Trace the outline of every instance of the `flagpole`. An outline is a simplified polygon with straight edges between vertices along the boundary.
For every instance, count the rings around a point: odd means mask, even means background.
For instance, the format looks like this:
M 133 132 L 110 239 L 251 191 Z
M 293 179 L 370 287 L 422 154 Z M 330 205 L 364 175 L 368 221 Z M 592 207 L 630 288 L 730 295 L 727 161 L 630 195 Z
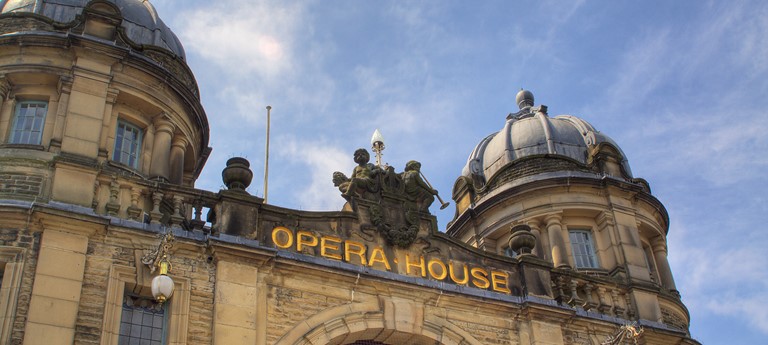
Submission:
M 268 105 L 266 108 L 267 110 L 267 115 L 266 138 L 265 160 L 264 183 L 264 189 L 263 196 L 264 202 L 266 205 L 268 198 L 268 180 L 269 154 L 270 132 L 270 113 L 272 107 Z

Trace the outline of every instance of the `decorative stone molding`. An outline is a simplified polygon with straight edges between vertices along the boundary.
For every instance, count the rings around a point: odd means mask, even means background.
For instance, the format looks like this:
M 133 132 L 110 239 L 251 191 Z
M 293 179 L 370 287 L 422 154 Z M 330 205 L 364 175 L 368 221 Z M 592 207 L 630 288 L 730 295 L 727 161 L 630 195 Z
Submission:
M 137 285 L 137 270 L 132 267 L 117 265 L 111 265 L 107 286 L 107 290 L 102 329 L 101 345 L 114 345 L 118 343 L 123 298 L 126 286 Z M 173 276 L 173 280 L 175 284 L 173 299 L 175 303 L 169 303 L 169 314 L 167 334 L 167 344 L 182 345 L 187 343 L 189 316 L 189 306 L 191 283 L 190 278 Z
M 5 344 L 10 344 L 11 335 L 17 307 L 19 290 L 21 283 L 26 249 L 25 248 L 0 246 L 0 265 L 4 265 L 2 280 L 0 287 L 0 343 Z

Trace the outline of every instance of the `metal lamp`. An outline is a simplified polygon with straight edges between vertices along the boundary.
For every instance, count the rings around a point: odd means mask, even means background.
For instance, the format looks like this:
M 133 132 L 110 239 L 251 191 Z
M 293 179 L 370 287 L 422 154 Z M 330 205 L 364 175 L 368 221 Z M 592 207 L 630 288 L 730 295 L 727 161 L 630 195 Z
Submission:
M 382 152 L 385 148 L 383 136 L 378 129 L 376 129 L 371 139 L 372 149 L 376 155 L 376 165 L 381 167 L 381 162 Z
M 156 301 L 162 304 L 172 296 L 174 291 L 174 281 L 168 276 L 171 266 L 169 259 L 171 249 L 175 240 L 172 232 L 170 231 L 163 235 L 157 249 L 151 251 L 147 253 L 142 257 L 141 261 L 150 268 L 150 274 L 154 273 L 158 270 L 158 275 L 153 278 L 151 282 L 151 292 Z
M 156 301 L 162 304 L 172 296 L 174 291 L 174 283 L 171 277 L 168 276 L 168 272 L 170 268 L 170 264 L 167 259 L 167 255 L 164 255 L 159 263 L 157 264 L 159 268 L 159 274 L 151 280 L 151 292 Z

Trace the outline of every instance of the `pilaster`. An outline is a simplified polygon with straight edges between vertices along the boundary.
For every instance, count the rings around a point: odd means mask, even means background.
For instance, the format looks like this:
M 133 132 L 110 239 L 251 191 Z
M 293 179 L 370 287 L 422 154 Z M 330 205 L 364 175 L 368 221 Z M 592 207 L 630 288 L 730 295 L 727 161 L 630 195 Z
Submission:
M 83 281 L 88 242 L 88 238 L 84 235 L 55 230 L 47 229 L 43 233 L 26 326 L 23 345 L 42 344 L 72 344 L 74 340 L 75 328 Z

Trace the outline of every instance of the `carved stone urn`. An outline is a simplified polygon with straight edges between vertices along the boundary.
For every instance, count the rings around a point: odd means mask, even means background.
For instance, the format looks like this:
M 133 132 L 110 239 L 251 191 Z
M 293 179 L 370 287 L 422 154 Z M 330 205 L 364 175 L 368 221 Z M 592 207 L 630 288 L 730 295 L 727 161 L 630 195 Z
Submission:
M 250 169 L 250 164 L 247 159 L 240 157 L 234 157 L 227 160 L 226 165 L 222 172 L 222 180 L 229 190 L 242 191 L 244 192 L 251 182 L 253 177 L 253 173 Z
M 509 240 L 509 247 L 516 252 L 520 254 L 530 254 L 536 243 L 536 238 L 531 231 L 530 226 L 522 224 L 511 227 L 510 233 L 512 234 Z

